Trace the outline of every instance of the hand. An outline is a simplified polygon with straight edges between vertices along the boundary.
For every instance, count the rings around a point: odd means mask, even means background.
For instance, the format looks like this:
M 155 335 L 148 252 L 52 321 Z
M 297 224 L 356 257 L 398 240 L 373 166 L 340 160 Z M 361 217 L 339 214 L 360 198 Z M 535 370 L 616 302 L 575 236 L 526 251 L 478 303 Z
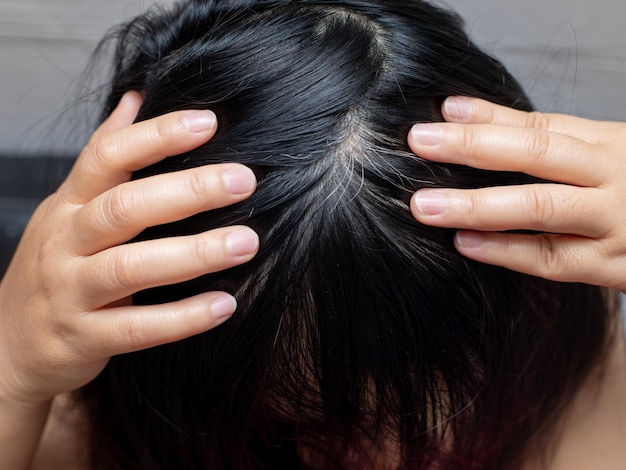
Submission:
M 246 198 L 254 191 L 256 182 L 250 169 L 236 164 L 215 165 L 130 181 L 132 172 L 171 155 L 186 152 L 208 141 L 214 134 L 216 127 L 215 115 L 207 111 L 177 112 L 131 126 L 141 104 L 141 96 L 136 93 L 127 93 L 108 120 L 96 131 L 65 182 L 36 210 L 0 287 L 0 399 L 26 403 L 43 402 L 60 393 L 73 390 L 89 382 L 101 372 L 111 356 L 138 350 L 181 339 L 215 327 L 230 317 L 236 308 L 235 300 L 226 293 L 208 293 L 167 305 L 132 306 L 129 296 L 142 289 L 179 282 L 246 262 L 254 256 L 258 247 L 258 237 L 250 228 L 230 227 L 192 236 L 124 244 L 147 227 L 179 220 L 199 212 L 232 204 Z
M 446 100 L 442 109 L 448 123 L 416 125 L 408 138 L 411 149 L 421 157 L 434 161 L 461 164 L 484 169 L 523 172 L 555 183 L 464 190 L 440 189 L 418 191 L 412 200 L 411 209 L 417 220 L 428 225 L 463 229 L 456 234 L 455 245 L 462 254 L 475 260 L 558 281 L 581 282 L 626 290 L 626 124 L 593 121 L 562 115 L 521 112 L 476 99 L 453 97 Z M 526 229 L 545 233 L 534 235 L 501 232 L 516 229 Z

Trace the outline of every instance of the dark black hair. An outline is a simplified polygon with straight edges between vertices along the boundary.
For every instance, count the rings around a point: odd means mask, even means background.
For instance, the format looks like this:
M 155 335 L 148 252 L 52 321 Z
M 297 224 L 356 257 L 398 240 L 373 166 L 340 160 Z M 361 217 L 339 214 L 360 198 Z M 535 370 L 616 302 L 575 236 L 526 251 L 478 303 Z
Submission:
M 236 161 L 252 167 L 259 180 L 257 193 L 240 204 L 146 230 L 138 240 L 190 234 L 233 224 L 248 224 L 261 234 L 261 251 L 251 263 L 191 281 L 138 293 L 136 303 L 166 303 L 207 290 L 234 292 L 241 305 L 233 318 L 213 331 L 176 343 L 114 358 L 99 378 L 79 392 L 90 421 L 93 467 L 110 469 L 389 468 L 486 469 L 516 468 L 530 455 L 545 451 L 543 442 L 583 381 L 606 351 L 610 320 L 606 293 L 600 288 L 551 282 L 464 259 L 454 248 L 452 230 L 422 226 L 412 218 L 408 206 L 412 192 L 425 187 L 470 188 L 535 182 L 529 176 L 428 162 L 410 153 L 406 137 L 413 122 L 442 121 L 441 104 L 448 95 L 471 95 L 528 111 L 532 107 L 520 87 L 499 62 L 483 53 L 468 39 L 457 16 L 422 1 L 326 0 L 194 0 L 144 14 L 118 30 L 115 66 L 104 114 L 108 115 L 126 90 L 139 90 L 145 97 L 139 121 L 178 109 L 212 109 L 218 115 L 219 132 L 207 145 L 137 172 L 136 178 L 202 165 Z

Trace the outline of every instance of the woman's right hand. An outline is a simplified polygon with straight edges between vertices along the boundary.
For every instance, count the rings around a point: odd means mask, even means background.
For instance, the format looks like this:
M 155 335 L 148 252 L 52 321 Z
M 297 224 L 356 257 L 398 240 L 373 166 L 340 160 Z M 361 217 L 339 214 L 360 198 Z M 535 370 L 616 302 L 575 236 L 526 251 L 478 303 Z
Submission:
M 214 113 L 206 111 L 177 112 L 137 124 L 132 124 L 142 101 L 139 94 L 131 92 L 125 95 L 112 115 L 95 133 L 77 161 L 71 173 L 55 194 L 46 199 L 35 212 L 0 287 L 0 400 L 34 404 L 46 402 L 57 394 L 78 388 L 94 379 L 106 365 L 110 357 L 182 339 L 211 329 L 229 318 L 236 308 L 235 300 L 226 293 L 213 292 L 165 305 L 133 306 L 129 298 L 133 293 L 151 287 L 175 283 L 244 263 L 254 256 L 258 248 L 258 236 L 248 227 L 229 227 L 191 236 L 124 244 L 147 227 L 175 221 L 200 212 L 232 204 L 247 198 L 254 191 L 256 182 L 251 170 L 236 164 L 208 166 L 131 181 L 132 172 L 171 155 L 184 153 L 206 142 L 214 135 L 217 124 Z

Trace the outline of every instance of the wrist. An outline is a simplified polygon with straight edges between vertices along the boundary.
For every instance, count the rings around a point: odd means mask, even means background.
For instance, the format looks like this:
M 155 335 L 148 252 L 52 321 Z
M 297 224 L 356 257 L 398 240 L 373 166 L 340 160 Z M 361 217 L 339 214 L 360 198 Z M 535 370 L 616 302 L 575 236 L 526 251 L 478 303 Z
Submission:
M 9 380 L 8 374 L 0 374 L 0 408 L 5 409 L 11 408 L 25 412 L 38 410 L 49 405 L 54 396 L 47 396 L 43 394 L 39 395 L 30 395 L 20 391 L 20 387 L 15 385 L 20 383 L 19 379 Z
M 52 400 L 42 401 L 17 400 L 6 396 L 0 396 L 0 468 L 9 468 L 17 470 L 27 469 L 31 467 L 49 412 Z
M 17 413 L 24 414 L 38 413 L 42 410 L 48 409 L 53 399 L 52 398 L 46 399 L 30 399 L 26 397 L 19 398 L 3 394 L 0 391 L 0 415 L 4 415 L 4 411 L 13 410 Z

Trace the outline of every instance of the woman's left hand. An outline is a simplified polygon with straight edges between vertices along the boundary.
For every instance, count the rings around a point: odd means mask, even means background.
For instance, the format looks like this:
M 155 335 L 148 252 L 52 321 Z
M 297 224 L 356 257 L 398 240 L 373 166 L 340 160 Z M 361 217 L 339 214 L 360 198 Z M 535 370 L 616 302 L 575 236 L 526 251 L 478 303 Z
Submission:
M 409 144 L 415 153 L 428 160 L 461 164 L 484 169 L 523 172 L 555 183 L 485 188 L 472 190 L 428 189 L 418 191 L 411 201 L 411 210 L 419 222 L 429 225 L 462 229 L 455 235 L 455 245 L 462 254 L 475 260 L 558 281 L 579 282 L 616 288 L 626 292 L 626 123 L 598 122 L 564 115 L 521 112 L 476 99 L 453 97 L 447 99 L 442 109 L 447 123 L 415 125 L 409 137 Z M 542 232 L 535 235 L 502 232 L 522 229 Z

